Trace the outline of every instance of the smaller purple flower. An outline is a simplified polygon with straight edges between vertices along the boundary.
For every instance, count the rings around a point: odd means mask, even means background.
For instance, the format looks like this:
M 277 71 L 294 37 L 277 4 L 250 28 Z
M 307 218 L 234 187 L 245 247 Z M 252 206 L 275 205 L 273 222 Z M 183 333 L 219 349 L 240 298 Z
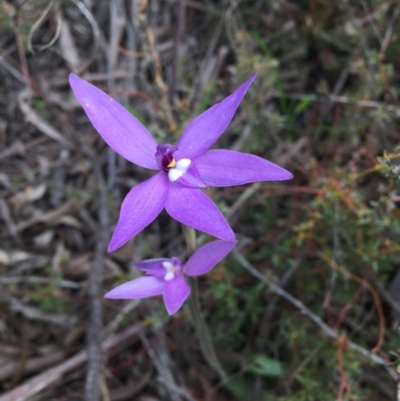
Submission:
M 140 270 L 144 271 L 147 275 L 127 282 L 115 288 L 104 295 L 105 298 L 118 299 L 137 299 L 160 295 L 163 295 L 165 305 L 169 315 L 175 314 L 181 307 L 189 295 L 191 290 L 184 276 L 189 276 L 194 277 L 202 275 L 209 271 L 233 249 L 238 241 L 228 241 L 218 240 L 209 243 L 199 248 L 195 252 L 183 266 L 178 257 L 151 259 L 134 263 Z

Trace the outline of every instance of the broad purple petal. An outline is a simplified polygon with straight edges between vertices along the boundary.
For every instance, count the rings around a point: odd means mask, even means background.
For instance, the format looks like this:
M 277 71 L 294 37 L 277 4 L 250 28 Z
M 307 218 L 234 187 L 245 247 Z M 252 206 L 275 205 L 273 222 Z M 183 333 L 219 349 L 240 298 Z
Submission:
M 227 127 L 232 119 L 244 95 L 255 78 L 257 74 L 255 73 L 233 93 L 227 97 L 221 102 L 216 104 L 190 122 L 182 134 L 177 146 L 179 150 L 175 153 L 177 158 L 188 158 L 190 159 L 199 155 L 206 151 L 219 137 Z
M 184 266 L 184 274 L 191 276 L 199 276 L 204 274 L 211 270 L 214 266 L 228 254 L 233 248 L 236 245 L 237 241 L 227 241 L 218 240 L 209 243 L 197 249 Z
M 177 312 L 181 307 L 189 295 L 191 290 L 185 279 L 183 275 L 180 275 L 171 280 L 165 282 L 164 289 L 164 301 L 168 314 L 171 315 Z
M 137 299 L 149 297 L 163 294 L 164 290 L 164 282 L 157 278 L 150 276 L 144 276 L 131 281 L 129 281 L 113 289 L 104 295 L 105 298 L 120 299 Z
M 74 74 L 70 74 L 69 80 L 74 93 L 93 125 L 104 140 L 113 150 L 126 159 L 140 166 L 151 169 L 158 169 L 155 157 L 157 143 L 146 128 L 129 112 L 107 94 Z
M 223 240 L 230 241 L 234 240 L 235 236 L 232 230 L 223 215 L 209 197 L 204 194 L 201 190 L 185 187 L 177 183 L 170 183 L 165 207 L 168 213 L 179 222 L 212 235 Z
M 154 220 L 164 207 L 168 190 L 168 179 L 164 171 L 159 173 L 140 184 L 132 188 L 123 201 L 120 212 L 119 220 L 113 234 L 108 248 L 108 252 L 112 252 L 124 244 L 142 230 Z
M 286 170 L 273 163 L 254 155 L 228 150 L 217 149 L 207 151 L 193 160 L 195 163 L 200 175 L 207 185 L 217 187 L 240 185 L 252 182 L 263 181 L 277 181 L 290 179 L 294 176 Z

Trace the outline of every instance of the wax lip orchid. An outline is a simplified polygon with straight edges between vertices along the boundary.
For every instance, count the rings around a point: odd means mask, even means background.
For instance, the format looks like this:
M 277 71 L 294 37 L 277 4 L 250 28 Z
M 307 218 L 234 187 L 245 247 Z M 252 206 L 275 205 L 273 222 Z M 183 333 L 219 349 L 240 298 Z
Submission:
M 175 257 L 169 258 L 150 259 L 134 263 L 137 267 L 148 275 L 127 282 L 117 287 L 105 294 L 104 298 L 119 299 L 136 299 L 145 298 L 158 295 L 163 295 L 165 305 L 169 315 L 176 313 L 181 307 L 189 295 L 191 290 L 184 276 L 190 276 L 194 277 L 202 275 L 209 271 L 232 250 L 237 241 L 229 241 L 218 240 L 209 243 L 197 249 L 184 266 L 179 259 Z
M 108 145 L 118 154 L 135 164 L 159 172 L 147 180 L 131 189 L 122 203 L 119 220 L 109 243 L 108 251 L 112 252 L 121 246 L 150 224 L 165 207 L 168 214 L 183 224 L 228 241 L 233 240 L 235 236 L 227 221 L 217 207 L 201 189 L 238 185 L 259 181 L 282 180 L 290 179 L 293 175 L 286 170 L 257 156 L 229 150 L 208 150 L 228 126 L 245 93 L 255 78 L 255 73 L 235 91 L 221 102 L 216 104 L 192 120 L 182 134 L 176 146 L 165 144 L 158 145 L 149 132 L 135 117 L 107 94 L 74 74 L 70 74 L 70 84 L 76 96 L 93 125 Z

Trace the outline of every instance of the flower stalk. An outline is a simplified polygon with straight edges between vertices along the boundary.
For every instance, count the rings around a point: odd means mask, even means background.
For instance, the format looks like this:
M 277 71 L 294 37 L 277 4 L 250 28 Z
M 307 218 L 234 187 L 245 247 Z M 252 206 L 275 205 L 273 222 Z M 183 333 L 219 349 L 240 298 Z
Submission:
M 200 308 L 198 286 L 196 277 L 190 277 L 189 282 L 191 289 L 191 293 L 188 300 L 189 307 L 193 322 L 203 355 L 210 367 L 213 368 L 218 375 L 221 381 L 226 381 L 227 377 L 225 372 L 218 359 L 212 342 L 210 336 L 208 328 L 204 319 Z M 195 230 L 192 228 L 187 226 L 183 226 L 184 237 L 186 242 L 189 253 L 193 253 L 196 249 L 196 245 L 195 243 L 196 237 Z

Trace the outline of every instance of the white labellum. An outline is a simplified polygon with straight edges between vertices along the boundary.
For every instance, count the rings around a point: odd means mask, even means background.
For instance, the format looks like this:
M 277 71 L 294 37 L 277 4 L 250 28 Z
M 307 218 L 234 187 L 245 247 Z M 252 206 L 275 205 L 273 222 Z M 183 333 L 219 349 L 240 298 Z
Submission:
M 164 277 L 164 280 L 168 281 L 174 279 L 175 277 L 175 266 L 171 263 L 167 261 L 163 261 L 162 264 L 166 271 L 166 273 Z
M 168 171 L 168 176 L 170 181 L 174 182 L 185 174 L 191 163 L 190 159 L 185 158 L 176 162 L 176 166 Z

